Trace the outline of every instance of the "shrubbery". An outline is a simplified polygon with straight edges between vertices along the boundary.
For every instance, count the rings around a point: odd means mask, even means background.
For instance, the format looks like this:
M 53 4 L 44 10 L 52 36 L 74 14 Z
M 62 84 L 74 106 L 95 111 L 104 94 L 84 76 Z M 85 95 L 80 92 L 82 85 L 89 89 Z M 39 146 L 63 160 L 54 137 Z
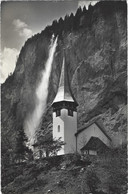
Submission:
M 89 187 L 90 191 L 92 194 L 96 194 L 96 192 L 100 183 L 101 182 L 99 178 L 94 170 L 90 168 L 90 169 L 87 170 L 86 174 L 86 178 L 87 186 Z
M 127 191 L 127 145 L 122 145 L 122 147 L 116 148 L 112 150 L 112 155 L 109 163 L 107 167 L 108 170 L 110 175 L 108 182 L 108 186 L 109 188 L 110 194 L 125 194 Z

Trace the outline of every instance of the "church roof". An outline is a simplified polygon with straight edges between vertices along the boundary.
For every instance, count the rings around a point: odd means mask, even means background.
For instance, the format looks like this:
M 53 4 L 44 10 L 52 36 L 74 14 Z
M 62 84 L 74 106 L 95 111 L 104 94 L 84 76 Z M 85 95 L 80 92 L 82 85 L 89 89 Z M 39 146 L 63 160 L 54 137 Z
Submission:
M 105 128 L 103 124 L 100 119 L 95 119 L 97 120 L 93 120 L 89 123 L 88 123 L 83 127 L 78 130 L 75 134 L 75 136 L 78 136 L 78 134 L 85 130 L 89 127 L 95 123 L 104 134 L 111 142 L 111 139 L 107 133 Z
M 69 83 L 68 74 L 65 62 L 65 60 L 63 57 L 63 61 L 61 73 L 59 84 L 58 90 L 55 98 L 52 104 L 56 103 L 57 102 L 64 101 L 75 102 L 77 104 L 74 98 L 71 93 L 70 89 L 69 88 Z
M 81 148 L 81 152 L 83 150 L 98 150 L 105 149 L 109 149 L 107 145 L 97 137 L 93 137 L 93 135 L 86 144 L 87 145 L 85 145 Z

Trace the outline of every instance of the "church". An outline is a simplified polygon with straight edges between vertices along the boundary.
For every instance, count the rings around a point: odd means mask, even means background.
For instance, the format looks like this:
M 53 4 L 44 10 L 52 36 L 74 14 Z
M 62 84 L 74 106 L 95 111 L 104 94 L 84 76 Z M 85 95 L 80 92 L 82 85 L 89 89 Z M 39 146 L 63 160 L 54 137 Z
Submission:
M 61 140 L 65 143 L 62 147 L 60 151 L 58 151 L 57 155 L 62 155 L 76 152 L 81 154 L 81 153 L 93 155 L 97 155 L 98 151 L 102 148 L 108 150 L 111 146 L 111 139 L 107 133 L 104 127 L 101 123 L 101 121 L 97 120 L 94 121 L 85 125 L 82 129 L 77 129 L 77 108 L 78 104 L 76 100 L 72 94 L 71 89 L 69 83 L 68 73 L 64 57 L 62 67 L 59 84 L 57 93 L 54 100 L 52 104 L 53 112 L 53 139 L 57 139 L 61 138 Z

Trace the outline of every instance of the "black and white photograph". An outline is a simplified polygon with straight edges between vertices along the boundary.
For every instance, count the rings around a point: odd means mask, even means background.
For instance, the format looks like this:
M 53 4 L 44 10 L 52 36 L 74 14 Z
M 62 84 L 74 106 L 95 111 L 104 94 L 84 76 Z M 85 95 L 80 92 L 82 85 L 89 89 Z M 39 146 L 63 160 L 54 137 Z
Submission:
M 74 0 L 24 0 L 10 1 L 1 1 L 1 63 L 0 67 L 1 99 L 1 194 L 127 194 L 127 0 Z

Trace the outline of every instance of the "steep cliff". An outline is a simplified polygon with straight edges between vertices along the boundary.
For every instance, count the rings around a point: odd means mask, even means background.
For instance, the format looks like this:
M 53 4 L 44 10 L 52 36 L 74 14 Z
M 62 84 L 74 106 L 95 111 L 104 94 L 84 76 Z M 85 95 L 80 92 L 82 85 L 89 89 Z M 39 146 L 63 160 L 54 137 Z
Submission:
M 83 9 L 83 11 L 79 8 L 75 15 L 65 16 L 64 21 L 62 18 L 58 21 L 53 22 L 52 26 L 48 26 L 45 30 L 38 34 L 27 40 L 21 51 L 17 62 L 15 71 L 12 76 L 10 76 L 2 86 L 1 99 L 2 97 L 2 152 L 3 156 L 7 152 L 8 148 L 15 148 L 15 137 L 18 129 L 23 128 L 25 117 L 34 110 L 35 104 L 35 91 L 41 78 L 41 72 L 43 69 L 48 56 L 48 48 L 52 34 L 58 35 L 58 44 L 54 58 L 50 80 L 46 112 L 43 116 L 43 125 L 45 126 L 52 118 L 50 105 L 54 98 L 57 91 L 62 63 L 63 49 L 65 50 L 66 64 L 67 62 L 71 89 L 79 105 L 78 108 L 78 128 L 83 125 L 91 119 L 95 117 L 100 116 L 112 137 L 119 132 L 125 137 L 126 129 L 126 32 L 127 34 L 126 27 L 127 19 L 126 2 L 114 1 L 111 2 L 107 1 L 98 3 L 93 7 L 89 5 L 89 10 Z

